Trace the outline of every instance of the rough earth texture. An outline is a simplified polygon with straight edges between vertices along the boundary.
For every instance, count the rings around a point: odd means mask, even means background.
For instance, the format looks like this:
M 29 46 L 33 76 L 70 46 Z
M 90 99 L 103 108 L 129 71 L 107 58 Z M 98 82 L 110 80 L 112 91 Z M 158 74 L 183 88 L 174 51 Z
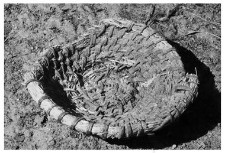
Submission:
M 159 132 L 154 136 L 144 137 L 128 140 L 110 140 L 106 141 L 90 136 L 83 135 L 69 129 L 68 127 L 58 123 L 49 117 L 38 107 L 22 84 L 23 80 L 23 74 L 30 69 L 30 65 L 36 60 L 42 50 L 57 44 L 65 44 L 77 38 L 90 26 L 99 22 L 99 20 L 110 17 L 118 17 L 128 19 L 137 22 L 145 23 L 144 22 L 153 4 L 58 4 L 5 4 L 4 9 L 4 117 L 4 149 L 62 149 L 66 150 L 75 149 L 184 149 L 221 149 L 221 4 L 182 4 L 176 10 L 172 11 L 176 4 L 156 4 L 154 14 L 156 19 L 151 26 L 166 37 L 169 42 L 177 48 L 188 72 L 195 69 L 199 76 L 200 83 L 198 97 L 177 123 Z

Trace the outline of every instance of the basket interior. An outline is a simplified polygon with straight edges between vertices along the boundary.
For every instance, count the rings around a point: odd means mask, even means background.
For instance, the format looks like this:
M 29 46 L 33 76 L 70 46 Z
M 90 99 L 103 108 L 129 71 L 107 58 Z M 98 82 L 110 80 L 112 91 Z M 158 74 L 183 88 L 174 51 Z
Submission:
M 171 107 L 173 107 L 189 92 L 189 88 L 179 88 L 182 86 L 190 87 L 190 83 L 185 78 L 185 71 L 179 56 L 171 46 L 168 47 L 167 42 L 157 33 L 152 34 L 152 38 L 141 35 L 136 31 L 129 31 L 125 28 L 120 28 L 108 25 L 102 36 L 95 33 L 101 33 L 101 28 L 97 28 L 94 33 L 85 35 L 74 43 L 63 47 L 58 46 L 50 49 L 45 56 L 40 59 L 42 65 L 47 65 L 44 84 L 46 92 L 58 105 L 64 107 L 73 113 L 82 115 L 88 120 L 92 120 L 102 122 L 114 121 L 116 125 L 120 119 L 119 124 L 123 124 L 124 119 L 130 118 L 130 116 L 142 117 L 144 121 L 155 121 L 156 118 L 162 119 L 166 117 L 170 111 Z M 177 94 L 181 96 L 173 96 Z

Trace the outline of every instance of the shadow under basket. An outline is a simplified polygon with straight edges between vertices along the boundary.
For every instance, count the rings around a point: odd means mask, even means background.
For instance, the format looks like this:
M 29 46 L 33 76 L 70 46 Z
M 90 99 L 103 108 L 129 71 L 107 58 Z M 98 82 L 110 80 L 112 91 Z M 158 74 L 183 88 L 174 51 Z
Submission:
M 64 46 L 54 46 L 44 51 L 40 58 L 33 67 L 32 70 L 24 75 L 25 84 L 32 97 L 38 104 L 43 109 L 52 117 L 60 122 L 69 126 L 74 130 L 106 139 L 111 138 L 123 139 L 125 138 L 138 137 L 142 135 L 151 135 L 174 122 L 188 107 L 197 95 L 198 85 L 198 76 L 195 74 L 188 74 L 185 70 L 182 61 L 175 48 L 170 45 L 163 37 L 150 27 L 127 20 L 117 19 L 105 19 L 100 22 L 100 25 L 94 26 L 86 33 L 73 42 Z

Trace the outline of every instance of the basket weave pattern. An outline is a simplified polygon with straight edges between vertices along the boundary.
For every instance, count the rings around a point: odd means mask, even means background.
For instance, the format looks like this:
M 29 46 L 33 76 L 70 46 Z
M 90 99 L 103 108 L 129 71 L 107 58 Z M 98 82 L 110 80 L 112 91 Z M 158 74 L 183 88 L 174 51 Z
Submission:
M 39 60 L 37 65 L 28 73 L 24 76 L 26 86 L 34 100 L 52 117 L 78 131 L 98 136 L 102 138 L 129 138 L 133 136 L 139 136 L 143 134 L 151 134 L 170 124 L 184 112 L 197 94 L 198 84 L 198 79 L 196 74 L 186 74 L 181 60 L 175 49 L 161 36 L 152 29 L 143 24 L 139 24 L 129 21 L 114 19 L 105 19 L 100 22 L 100 26 L 95 26 L 89 29 L 87 33 L 74 42 L 65 46 L 55 46 L 47 50 Z M 54 91 L 54 87 L 49 87 L 45 84 L 57 84 L 61 85 L 62 89 L 71 103 L 77 107 L 72 112 L 68 111 L 56 104 L 48 93 L 46 88 L 50 88 Z

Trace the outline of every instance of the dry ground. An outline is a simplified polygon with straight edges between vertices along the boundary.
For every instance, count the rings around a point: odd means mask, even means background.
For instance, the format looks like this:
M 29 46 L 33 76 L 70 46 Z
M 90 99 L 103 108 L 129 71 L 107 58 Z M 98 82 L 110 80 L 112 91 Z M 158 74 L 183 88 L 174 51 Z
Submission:
M 176 10 L 171 13 L 167 11 L 173 9 L 175 4 L 159 4 L 155 5 L 155 14 L 157 18 L 162 21 L 153 22 L 152 27 L 165 36 L 171 44 L 177 48 L 188 72 L 193 72 L 196 68 L 199 75 L 200 83 L 199 95 L 192 106 L 186 112 L 176 124 L 158 133 L 153 137 L 145 137 L 124 141 L 104 141 L 95 137 L 82 135 L 70 130 L 67 126 L 62 125 L 47 117 L 45 113 L 37 107 L 36 103 L 32 99 L 28 92 L 21 84 L 23 81 L 23 74 L 29 69 L 29 65 L 37 59 L 39 53 L 44 49 L 52 45 L 66 43 L 75 39 L 87 29 L 90 25 L 98 23 L 100 19 L 111 17 L 118 17 L 144 23 L 152 4 L 84 4 L 86 5 L 78 4 L 69 5 L 59 4 L 5 4 L 4 9 L 4 116 L 4 145 L 5 149 L 98 149 L 221 149 L 221 4 L 183 4 Z M 162 20 L 168 12 L 169 14 L 167 20 Z

